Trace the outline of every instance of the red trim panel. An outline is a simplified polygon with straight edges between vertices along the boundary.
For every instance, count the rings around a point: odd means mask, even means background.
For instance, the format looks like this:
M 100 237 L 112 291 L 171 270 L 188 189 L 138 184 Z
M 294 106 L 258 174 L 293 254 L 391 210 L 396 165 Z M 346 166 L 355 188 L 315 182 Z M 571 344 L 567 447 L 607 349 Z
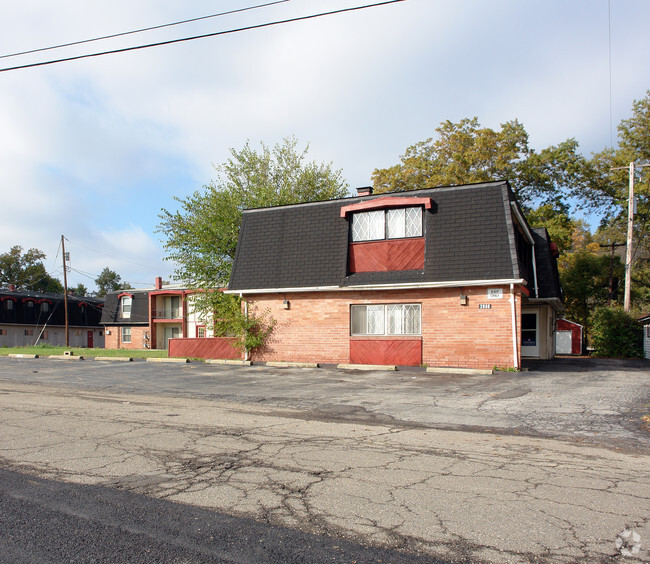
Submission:
M 356 338 L 350 340 L 350 363 L 357 364 L 396 365 L 405 366 L 420 366 L 422 363 L 422 342 L 421 338 L 406 339 L 375 338 L 363 339 Z
M 346 217 L 347 213 L 397 207 L 404 207 L 422 205 L 427 209 L 432 208 L 432 202 L 431 198 L 423 197 L 405 197 L 385 196 L 387 197 L 377 198 L 342 207 L 340 211 L 340 217 Z
M 371 242 L 351 243 L 349 247 L 349 273 L 362 272 L 396 271 L 403 270 L 422 270 L 424 266 L 424 252 L 425 244 L 423 236 L 416 238 L 387 240 Z
M 169 340 L 169 357 L 216 359 L 242 359 L 242 353 L 235 346 L 236 338 L 221 337 L 215 338 L 173 338 Z

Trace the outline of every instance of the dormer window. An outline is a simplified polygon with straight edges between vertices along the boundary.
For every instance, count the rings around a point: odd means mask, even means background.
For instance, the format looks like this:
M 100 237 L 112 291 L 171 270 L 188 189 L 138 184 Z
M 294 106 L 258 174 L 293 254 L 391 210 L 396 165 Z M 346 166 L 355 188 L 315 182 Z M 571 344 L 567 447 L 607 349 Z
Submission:
M 422 236 L 422 209 L 419 205 L 415 207 L 397 208 L 359 212 L 352 214 L 352 241 L 356 242 L 389 239 L 417 237 Z
M 131 317 L 132 301 L 132 296 L 128 295 L 121 296 L 120 305 L 120 314 L 121 318 L 125 319 L 129 319 Z
M 25 302 L 24 313 L 24 319 L 26 323 L 33 323 L 35 320 L 35 302 L 30 300 Z

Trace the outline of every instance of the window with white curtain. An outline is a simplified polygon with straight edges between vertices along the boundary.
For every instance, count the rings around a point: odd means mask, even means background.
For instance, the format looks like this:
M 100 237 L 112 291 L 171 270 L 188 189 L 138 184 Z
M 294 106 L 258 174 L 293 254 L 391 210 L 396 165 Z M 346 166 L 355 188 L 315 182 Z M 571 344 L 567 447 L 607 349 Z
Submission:
M 352 220 L 352 242 L 414 237 L 422 236 L 422 207 L 417 207 L 400 208 L 353 213 Z
M 386 304 L 374 305 L 351 305 L 351 335 L 421 335 L 421 304 Z

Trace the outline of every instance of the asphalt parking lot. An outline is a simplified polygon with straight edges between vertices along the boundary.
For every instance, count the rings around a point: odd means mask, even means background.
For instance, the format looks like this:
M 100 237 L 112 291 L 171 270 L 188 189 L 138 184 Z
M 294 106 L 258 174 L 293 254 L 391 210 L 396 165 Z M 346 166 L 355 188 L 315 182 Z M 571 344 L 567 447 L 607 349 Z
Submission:
M 535 436 L 589 443 L 632 452 L 650 452 L 648 416 L 650 412 L 650 361 L 572 358 L 541 362 L 528 362 L 523 372 L 501 372 L 489 375 L 430 374 L 421 369 L 405 369 L 394 372 L 368 371 L 345 371 L 332 368 L 278 368 L 256 365 L 248 367 L 213 365 L 196 362 L 185 364 L 160 364 L 137 361 L 128 363 L 92 360 L 72 361 L 0 358 L 0 383 L 4 380 L 96 390 L 177 395 L 285 408 L 294 416 L 307 419 L 344 420 L 404 426 L 422 426 L 434 428 Z

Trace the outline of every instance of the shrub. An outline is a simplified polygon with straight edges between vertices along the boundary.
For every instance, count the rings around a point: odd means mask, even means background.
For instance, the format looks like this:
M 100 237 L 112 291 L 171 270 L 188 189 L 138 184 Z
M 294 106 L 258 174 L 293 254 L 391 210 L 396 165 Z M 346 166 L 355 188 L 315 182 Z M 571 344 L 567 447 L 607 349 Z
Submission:
M 594 354 L 598 356 L 620 358 L 643 358 L 643 339 L 642 328 L 634 318 L 619 307 L 613 306 L 603 306 L 595 309 L 591 315 L 591 344 L 595 350 Z

